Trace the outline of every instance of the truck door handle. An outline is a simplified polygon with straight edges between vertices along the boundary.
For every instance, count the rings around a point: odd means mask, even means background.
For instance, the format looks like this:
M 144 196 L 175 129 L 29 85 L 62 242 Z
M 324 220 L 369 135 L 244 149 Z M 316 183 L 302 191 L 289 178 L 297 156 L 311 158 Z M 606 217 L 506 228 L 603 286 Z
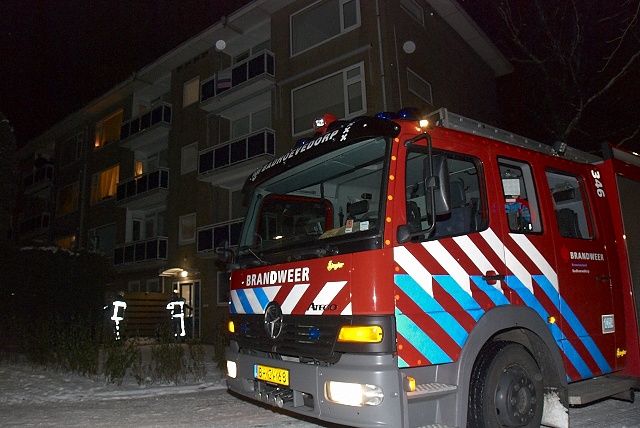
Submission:
M 599 281 L 610 281 L 611 279 L 611 277 L 609 276 L 596 276 L 596 279 Z
M 495 271 L 487 271 L 482 277 L 483 280 L 487 282 L 487 284 L 491 285 L 495 285 L 497 281 L 502 280 L 504 280 L 505 276 L 497 274 Z

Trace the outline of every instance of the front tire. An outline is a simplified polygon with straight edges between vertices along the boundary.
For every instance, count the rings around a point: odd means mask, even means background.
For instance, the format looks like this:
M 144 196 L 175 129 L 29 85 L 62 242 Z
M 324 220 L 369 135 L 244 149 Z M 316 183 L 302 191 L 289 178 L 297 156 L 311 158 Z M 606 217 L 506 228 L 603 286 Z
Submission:
M 485 345 L 474 365 L 471 378 L 468 413 L 468 427 L 475 428 L 508 427 L 525 427 L 536 428 L 540 427 L 543 412 L 544 392 L 541 372 L 534 358 L 522 345 L 513 342 L 495 341 Z

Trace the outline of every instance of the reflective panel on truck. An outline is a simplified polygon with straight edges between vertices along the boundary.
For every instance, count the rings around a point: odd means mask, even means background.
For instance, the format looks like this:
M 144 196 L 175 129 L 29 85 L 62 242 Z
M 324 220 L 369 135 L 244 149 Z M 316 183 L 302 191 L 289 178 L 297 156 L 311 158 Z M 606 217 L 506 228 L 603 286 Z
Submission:
M 319 286 L 311 287 L 311 283 L 293 284 L 288 286 L 284 285 L 278 285 L 240 290 L 231 290 L 231 302 L 230 313 L 262 314 L 268 303 L 274 300 L 278 293 L 287 294 L 281 306 L 284 314 L 291 314 L 303 299 L 311 299 L 312 303 L 303 307 L 301 312 L 307 315 L 321 315 L 325 310 L 336 311 L 339 306 L 333 301 L 345 288 L 347 281 L 330 281 Z M 342 315 L 351 315 L 351 305 L 346 305 L 341 311 L 336 313 Z M 312 302 L 331 302 L 321 304 Z
M 395 282 L 397 287 L 396 310 L 397 319 L 399 367 L 408 367 L 456 361 L 471 330 L 483 314 L 492 307 L 510 304 L 523 304 L 532 308 L 545 320 L 552 314 L 563 314 L 564 334 L 559 327 L 560 320 L 548 324 L 553 335 L 572 367 L 567 367 L 567 372 L 586 377 L 611 371 L 610 366 L 575 314 L 559 294 L 557 275 L 553 268 L 524 234 L 510 234 L 509 246 L 504 244 L 492 229 L 476 234 L 425 242 L 417 246 L 396 247 L 393 257 L 398 267 Z M 483 272 L 496 271 L 499 263 L 504 263 L 512 274 L 492 285 L 482 278 Z M 421 260 L 429 259 L 430 271 Z

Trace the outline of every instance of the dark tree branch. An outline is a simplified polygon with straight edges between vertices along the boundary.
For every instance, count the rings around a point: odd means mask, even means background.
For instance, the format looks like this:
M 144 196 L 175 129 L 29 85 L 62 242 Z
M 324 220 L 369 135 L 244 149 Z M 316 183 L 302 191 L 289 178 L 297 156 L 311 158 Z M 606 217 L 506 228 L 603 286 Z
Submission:
M 622 4 L 613 6 L 596 2 L 582 2 L 578 0 L 556 0 L 552 2 L 537 0 L 520 1 L 512 0 L 494 0 L 493 4 L 503 25 L 503 39 L 508 56 L 514 64 L 520 64 L 519 70 L 522 75 L 522 81 L 527 87 L 529 117 L 536 115 L 541 119 L 536 125 L 538 131 L 545 128 L 548 136 L 565 141 L 581 141 L 597 139 L 592 121 L 597 109 L 628 103 L 632 96 L 620 86 L 633 80 L 634 73 L 638 73 L 640 50 L 640 39 L 638 33 L 640 10 L 640 0 L 624 0 Z M 625 143 L 638 137 L 640 125 L 631 123 L 632 132 L 621 141 Z M 610 135 L 620 139 L 622 126 L 609 126 Z M 600 115 L 608 119 L 612 116 Z

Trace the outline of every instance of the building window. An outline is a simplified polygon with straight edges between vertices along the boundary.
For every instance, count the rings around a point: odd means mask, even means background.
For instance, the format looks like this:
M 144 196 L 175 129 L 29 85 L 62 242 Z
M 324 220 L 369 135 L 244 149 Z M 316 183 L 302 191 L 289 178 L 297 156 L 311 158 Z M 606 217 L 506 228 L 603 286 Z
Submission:
M 140 281 L 136 281 L 129 281 L 128 284 L 128 291 L 131 292 L 137 292 L 141 291 L 140 288 Z
M 433 105 L 432 90 L 431 85 L 425 80 L 420 77 L 420 76 L 410 69 L 407 69 L 407 79 L 408 87 L 409 91 L 416 95 L 424 101 L 432 105 Z
M 231 122 L 231 139 L 233 140 L 265 128 L 271 128 L 271 107 L 266 108 L 236 119 Z
M 309 131 L 313 128 L 313 120 L 329 112 L 339 118 L 349 118 L 357 116 L 366 112 L 366 100 L 364 70 L 363 62 L 293 90 L 292 95 L 293 134 L 299 134 Z
M 149 292 L 162 293 L 161 284 L 158 278 L 154 278 L 152 279 L 147 279 L 146 282 L 146 291 Z
M 167 167 L 168 163 L 168 150 L 163 150 L 163 151 L 155 153 L 151 155 L 147 155 L 141 152 L 135 152 L 134 169 L 134 174 L 137 178 L 142 175 L 156 170 L 162 167 Z
M 198 143 L 196 142 L 183 147 L 182 146 L 181 155 L 181 174 L 186 174 L 194 171 L 197 169 L 198 157 Z
M 250 55 L 250 50 L 248 49 L 244 51 L 233 57 L 233 64 L 236 64 L 241 62 L 247 59 Z
M 182 216 L 180 216 L 179 221 L 179 245 L 194 243 L 196 236 L 196 215 L 197 214 L 193 213 Z
M 194 103 L 198 102 L 199 98 L 200 85 L 199 76 L 190 80 L 184 84 L 183 91 L 183 108 Z
M 96 124 L 95 140 L 94 145 L 95 148 L 100 148 L 112 143 L 120 140 L 120 131 L 121 129 L 123 112 L 121 110 L 104 119 Z
M 76 182 L 72 184 L 62 188 L 58 191 L 56 209 L 56 216 L 62 216 L 73 212 L 78 209 L 79 195 L 79 184 L 80 183 Z
M 218 272 L 217 277 L 217 306 L 225 306 L 229 304 L 230 296 L 230 272 Z
M 323 0 L 312 5 L 291 16 L 291 52 L 293 56 L 353 29 L 360 25 L 359 0 Z
M 125 240 L 128 242 L 136 241 L 158 237 L 165 236 L 165 230 L 164 226 L 165 222 L 165 211 L 152 212 L 146 213 L 142 211 L 129 211 L 128 216 Z
M 59 248 L 64 249 L 71 250 L 75 249 L 76 243 L 76 236 L 74 235 L 70 235 L 72 236 L 68 236 L 61 238 L 55 240 L 55 245 Z
M 82 157 L 84 146 L 85 138 L 85 134 L 81 132 L 66 140 L 61 143 L 59 153 L 58 151 L 59 161 L 59 165 L 62 167 L 69 165 L 78 160 Z
M 251 48 L 251 54 L 254 55 L 264 50 L 270 50 L 271 48 L 271 41 L 272 40 L 268 39 L 256 45 Z
M 89 230 L 89 247 L 94 251 L 103 253 L 107 257 L 113 257 L 115 245 L 116 229 L 115 224 L 110 224 L 108 225 Z
M 154 223 L 155 236 L 166 236 L 165 229 L 165 217 L 166 211 L 161 211 L 150 215 Z M 149 222 L 149 218 L 146 220 Z
M 235 139 L 239 137 L 250 133 L 250 116 L 245 116 L 234 120 L 231 123 L 231 139 Z
M 268 39 L 256 45 L 251 47 L 252 48 L 241 52 L 233 57 L 233 64 L 239 63 L 247 59 L 251 56 L 261 52 L 264 50 L 271 50 L 271 41 L 272 40 Z
M 246 194 L 242 192 L 242 189 L 241 189 L 230 192 L 231 202 L 230 204 L 231 208 L 230 218 L 231 220 L 240 218 L 244 217 L 247 208 L 246 199 Z
M 108 198 L 114 197 L 116 195 L 118 180 L 119 182 L 119 164 L 113 167 L 96 174 L 92 175 L 91 192 L 91 203 L 94 204 Z
M 401 8 L 417 21 L 423 26 L 425 25 L 424 16 L 424 11 L 422 7 L 414 0 L 401 0 Z

